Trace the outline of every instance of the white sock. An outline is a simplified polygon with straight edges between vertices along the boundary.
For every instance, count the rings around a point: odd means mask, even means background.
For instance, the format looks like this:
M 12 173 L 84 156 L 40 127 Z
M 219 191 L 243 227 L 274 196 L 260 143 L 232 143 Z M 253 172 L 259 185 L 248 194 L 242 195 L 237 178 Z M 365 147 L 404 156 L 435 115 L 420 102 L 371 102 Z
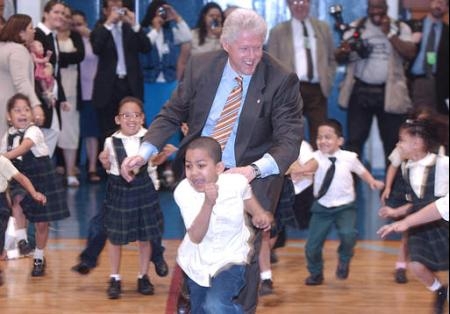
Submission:
M 44 251 L 45 250 L 41 249 L 36 248 L 34 252 L 34 259 L 39 259 L 43 260 L 44 256 Z
M 138 275 L 138 279 L 142 279 L 144 275 L 139 273 Z
M 396 262 L 396 269 L 406 269 L 407 267 L 407 263 L 405 262 Z
M 114 278 L 115 280 L 120 281 L 121 279 L 120 274 L 112 274 L 111 273 L 110 278 Z
M 431 291 L 434 292 L 438 290 L 438 289 L 442 287 L 442 285 L 437 278 L 435 278 L 433 284 L 429 287 L 427 288 Z
M 25 228 L 21 228 L 23 229 L 18 229 L 15 231 L 17 239 L 19 240 L 17 241 L 23 240 L 27 240 L 27 232 Z
M 272 277 L 272 273 L 271 270 L 267 270 L 269 271 L 264 271 L 260 273 L 260 276 L 261 280 L 265 280 L 270 279 L 271 281 Z

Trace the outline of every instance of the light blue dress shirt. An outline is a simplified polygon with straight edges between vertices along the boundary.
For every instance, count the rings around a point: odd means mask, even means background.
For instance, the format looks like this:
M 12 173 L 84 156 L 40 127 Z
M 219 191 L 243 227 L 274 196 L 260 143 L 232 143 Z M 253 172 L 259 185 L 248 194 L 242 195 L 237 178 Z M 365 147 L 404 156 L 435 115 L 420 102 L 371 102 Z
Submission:
M 413 65 L 411 69 L 411 73 L 415 75 L 425 75 L 425 70 L 423 66 L 424 64 L 424 58 L 426 58 L 426 45 L 427 47 L 426 41 L 429 36 L 433 22 L 428 17 L 423 20 L 424 22 L 422 36 L 422 43 L 419 52 Z M 436 22 L 436 26 L 435 32 L 436 30 L 435 45 L 434 50 L 437 51 L 441 36 L 442 30 L 442 22 Z M 436 70 L 436 63 L 433 67 L 433 74 Z

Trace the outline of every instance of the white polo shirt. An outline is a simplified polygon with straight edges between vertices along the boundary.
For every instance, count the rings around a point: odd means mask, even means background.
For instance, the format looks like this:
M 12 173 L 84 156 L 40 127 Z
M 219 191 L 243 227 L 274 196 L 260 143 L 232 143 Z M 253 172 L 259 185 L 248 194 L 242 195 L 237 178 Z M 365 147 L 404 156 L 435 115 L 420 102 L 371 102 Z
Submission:
M 209 287 L 211 278 L 224 267 L 230 264 L 247 264 L 250 248 L 249 241 L 251 234 L 246 224 L 244 210 L 244 200 L 252 198 L 251 188 L 245 177 L 239 174 L 224 174 L 219 175 L 217 183 L 219 187 L 218 197 L 211 214 L 208 229 L 202 241 L 198 244 L 191 241 L 187 232 L 178 250 L 177 262 L 187 275 L 200 286 Z M 185 178 L 177 187 L 174 192 L 174 198 L 180 210 L 187 230 L 191 225 L 199 213 L 204 202 L 205 195 L 196 191 Z

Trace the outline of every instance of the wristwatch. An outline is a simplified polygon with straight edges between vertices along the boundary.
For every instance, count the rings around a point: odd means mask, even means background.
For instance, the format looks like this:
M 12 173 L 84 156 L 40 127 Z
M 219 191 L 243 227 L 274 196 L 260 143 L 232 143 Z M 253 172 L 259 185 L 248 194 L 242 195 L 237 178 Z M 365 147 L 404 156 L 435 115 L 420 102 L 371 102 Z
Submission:
M 255 176 L 255 178 L 260 178 L 261 176 L 261 172 L 259 168 L 256 164 L 250 164 L 250 165 L 253 169 Z

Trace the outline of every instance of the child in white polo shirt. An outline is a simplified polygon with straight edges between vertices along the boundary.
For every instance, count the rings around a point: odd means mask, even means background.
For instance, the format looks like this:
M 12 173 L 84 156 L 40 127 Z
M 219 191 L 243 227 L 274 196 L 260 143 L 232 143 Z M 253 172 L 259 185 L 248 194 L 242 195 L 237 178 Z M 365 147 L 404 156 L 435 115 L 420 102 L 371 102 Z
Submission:
M 252 222 L 255 227 L 265 230 L 269 230 L 273 219 L 270 213 L 264 210 L 253 195 L 251 188 L 246 178 L 239 174 L 230 174 L 224 173 L 224 165 L 221 161 L 221 148 L 217 141 L 208 137 L 201 137 L 192 141 L 187 148 L 185 158 L 185 169 L 186 177 L 177 187 L 174 192 L 174 197 L 180 209 L 187 231 L 185 236 L 178 250 L 177 262 L 186 274 L 190 295 L 191 309 L 192 313 L 244 313 L 241 305 L 235 303 L 234 299 L 238 294 L 245 283 L 245 266 L 249 261 L 251 231 L 246 224 L 245 212 L 249 213 L 252 217 Z

